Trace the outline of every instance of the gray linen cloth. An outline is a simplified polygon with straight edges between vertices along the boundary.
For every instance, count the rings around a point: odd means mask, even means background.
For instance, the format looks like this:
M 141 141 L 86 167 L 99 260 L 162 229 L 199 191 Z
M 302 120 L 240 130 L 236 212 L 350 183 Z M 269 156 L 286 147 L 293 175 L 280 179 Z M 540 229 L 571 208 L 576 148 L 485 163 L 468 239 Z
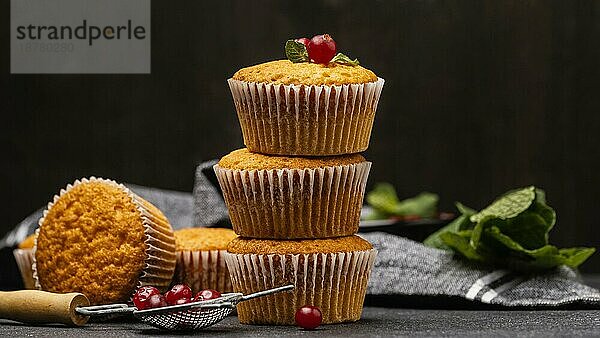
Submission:
M 600 291 L 583 284 L 576 271 L 564 266 L 542 274 L 530 275 L 520 275 L 507 270 L 474 265 L 459 258 L 451 252 L 427 247 L 421 244 L 395 235 L 379 232 L 361 234 L 361 236 L 371 242 L 379 252 L 373 268 L 367 293 L 375 299 L 387 299 L 385 305 L 403 306 L 401 299 L 398 304 L 390 304 L 390 296 L 442 299 L 460 299 L 474 305 L 489 304 L 493 306 L 514 307 L 585 307 L 600 308 Z M 197 169 L 193 194 L 144 187 L 126 184 L 129 188 L 161 209 L 169 219 L 175 229 L 192 226 L 207 226 L 227 220 L 227 211 L 212 171 L 212 165 L 216 162 L 212 161 L 200 164 Z M 22 222 L 0 242 L 0 248 L 15 245 L 35 230 L 43 209 L 40 209 Z

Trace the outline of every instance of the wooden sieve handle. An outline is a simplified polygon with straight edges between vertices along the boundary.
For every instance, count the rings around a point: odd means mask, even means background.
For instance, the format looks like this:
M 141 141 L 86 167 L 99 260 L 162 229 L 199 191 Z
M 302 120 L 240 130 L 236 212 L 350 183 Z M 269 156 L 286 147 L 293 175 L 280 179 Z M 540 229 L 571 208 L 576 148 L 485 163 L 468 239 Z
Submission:
M 19 291 L 0 292 L 0 318 L 8 319 L 24 323 L 39 324 L 61 323 L 71 326 L 82 326 L 88 321 L 89 317 L 78 314 L 74 309 L 78 306 L 89 306 L 89 300 L 82 293 L 70 293 L 62 294 L 33 290 L 23 290 Z

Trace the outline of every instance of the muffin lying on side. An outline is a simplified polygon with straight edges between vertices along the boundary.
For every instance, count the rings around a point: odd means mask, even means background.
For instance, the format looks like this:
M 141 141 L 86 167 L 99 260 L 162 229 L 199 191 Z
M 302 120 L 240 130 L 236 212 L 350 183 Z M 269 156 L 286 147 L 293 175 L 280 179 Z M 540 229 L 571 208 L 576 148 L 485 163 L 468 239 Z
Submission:
M 35 261 L 33 268 L 37 286 L 44 290 L 57 293 L 80 292 L 86 295 L 92 304 L 122 303 L 129 301 L 136 288 L 143 285 L 150 285 L 164 289 L 170 284 L 175 268 L 175 241 L 171 227 L 167 219 L 158 209 L 123 186 L 111 181 L 92 177 L 76 182 L 60 192 L 49 205 L 39 222 L 35 248 Z

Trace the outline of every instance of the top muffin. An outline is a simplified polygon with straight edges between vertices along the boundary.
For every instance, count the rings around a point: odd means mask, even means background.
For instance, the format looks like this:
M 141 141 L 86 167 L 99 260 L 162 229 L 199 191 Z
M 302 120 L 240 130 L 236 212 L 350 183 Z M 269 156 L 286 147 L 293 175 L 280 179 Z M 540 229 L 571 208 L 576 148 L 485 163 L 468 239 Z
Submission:
M 286 60 L 271 61 L 241 69 L 234 74 L 228 81 L 237 113 L 246 147 L 252 152 L 274 155 L 299 156 L 326 156 L 358 153 L 367 150 L 379 99 L 385 81 L 370 70 L 360 66 L 358 60 L 337 52 L 336 44 L 328 34 L 312 38 L 308 43 L 305 39 L 287 40 L 285 48 Z M 315 39 L 321 39 L 321 43 L 316 43 Z
M 372 71 L 360 66 L 353 66 L 336 63 L 320 64 L 304 62 L 300 63 L 294 63 L 288 60 L 276 60 L 241 69 L 233 75 L 233 79 L 241 81 L 261 83 L 269 83 L 289 85 L 327 85 L 360 84 L 378 81 L 378 78 Z

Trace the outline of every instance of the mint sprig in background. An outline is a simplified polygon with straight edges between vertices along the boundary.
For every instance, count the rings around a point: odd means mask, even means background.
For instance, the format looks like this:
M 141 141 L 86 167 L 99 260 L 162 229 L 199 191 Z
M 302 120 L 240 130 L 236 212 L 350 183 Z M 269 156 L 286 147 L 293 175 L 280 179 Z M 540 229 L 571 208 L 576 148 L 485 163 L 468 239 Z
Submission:
M 580 247 L 561 249 L 549 244 L 549 233 L 556 222 L 556 212 L 547 204 L 544 192 L 540 189 L 532 186 L 510 191 L 500 197 L 487 207 L 478 212 L 457 202 L 457 208 L 461 215 L 451 223 L 431 235 L 424 241 L 425 245 L 436 248 L 452 250 L 469 260 L 507 267 L 514 270 L 527 272 L 548 269 L 561 265 L 576 268 L 595 252 L 594 248 Z
M 437 207 L 439 198 L 436 194 L 428 192 L 423 192 L 416 196 L 402 200 L 398 198 L 394 187 L 388 183 L 377 183 L 374 189 L 367 194 L 366 199 L 368 204 L 372 207 L 373 211 L 366 219 L 386 219 L 393 216 L 418 216 L 424 218 L 430 218 L 435 216 L 437 212 Z

